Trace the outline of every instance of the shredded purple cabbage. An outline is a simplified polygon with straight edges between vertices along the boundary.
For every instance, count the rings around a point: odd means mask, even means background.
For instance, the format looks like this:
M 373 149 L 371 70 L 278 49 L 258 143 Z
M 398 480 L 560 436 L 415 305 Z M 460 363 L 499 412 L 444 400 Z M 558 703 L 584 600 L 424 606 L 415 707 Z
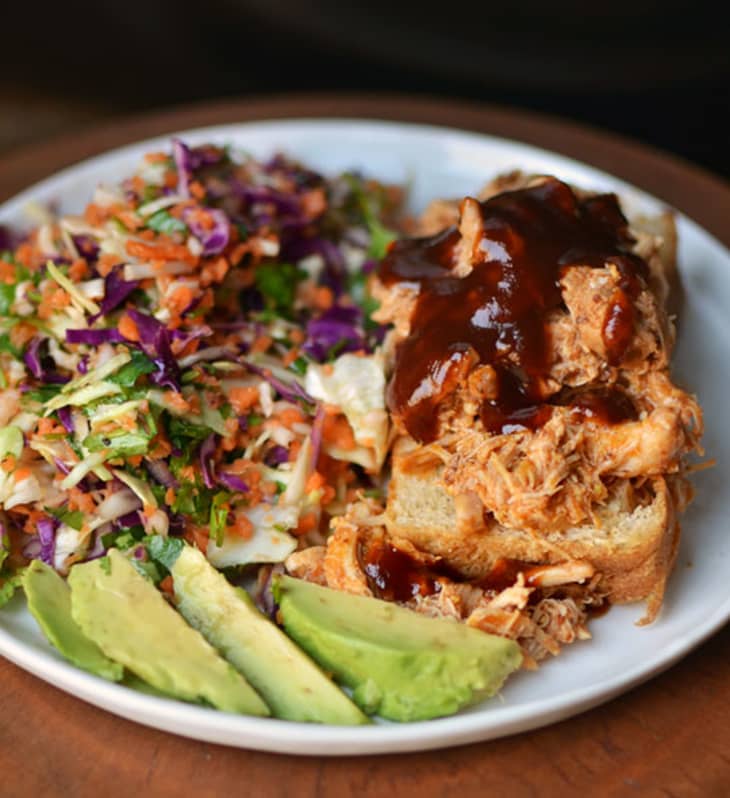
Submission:
M 73 434 L 75 430 L 71 409 L 70 407 L 66 406 L 57 410 L 57 416 L 68 433 Z
M 27 559 L 39 559 L 41 550 L 41 542 L 38 535 L 33 535 L 30 539 L 24 546 L 22 550 L 22 555 Z
M 216 445 L 215 443 L 216 435 L 211 433 L 203 442 L 200 448 L 199 459 L 204 483 L 207 488 L 213 488 L 215 484 L 215 471 L 213 459 L 215 452 Z
M 43 369 L 41 363 L 40 347 L 44 340 L 42 337 L 36 336 L 29 343 L 23 356 L 24 361 L 32 375 L 38 379 L 42 377 Z
M 93 543 L 84 560 L 85 561 L 89 561 L 97 559 L 105 555 L 106 550 L 103 544 L 103 535 L 97 531 L 94 535 Z
M 288 462 L 289 458 L 289 453 L 287 448 L 279 445 L 275 445 L 265 455 L 264 461 L 269 467 L 274 467 L 280 464 Z
M 201 243 L 203 248 L 202 255 L 207 256 L 217 254 L 224 250 L 229 241 L 230 233 L 230 223 L 225 213 L 221 210 L 208 208 L 206 212 L 213 218 L 213 227 L 208 229 L 194 219 L 198 212 L 195 208 L 185 208 L 181 216 L 192 232 Z
M 72 469 L 57 457 L 56 456 L 54 459 L 54 464 L 57 470 L 66 476 Z
M 38 558 L 49 565 L 53 565 L 53 559 L 55 551 L 55 537 L 59 522 L 53 518 L 42 518 L 37 523 L 38 536 L 40 543 Z
M 132 527 L 141 524 L 139 510 L 135 510 L 117 518 L 112 521 L 112 527 L 116 530 Z
M 366 342 L 363 334 L 359 328 L 362 320 L 362 313 L 358 307 L 352 307 L 334 306 L 318 317 L 309 321 L 306 326 L 306 339 L 303 345 L 303 350 L 314 359 L 320 362 L 327 360 L 335 351 L 338 355 L 345 352 L 359 351 L 366 348 Z
M 254 600 L 258 608 L 271 619 L 275 620 L 278 610 L 278 606 L 274 598 L 272 589 L 274 576 L 278 574 L 284 574 L 285 570 L 283 564 L 279 563 L 272 566 L 264 566 L 259 570 L 264 574 L 263 578 L 259 577 L 259 582 L 254 596 Z
M 279 394 L 283 398 L 288 401 L 293 402 L 301 400 L 311 404 L 315 403 L 314 398 L 309 395 L 299 383 L 295 380 L 288 384 L 277 378 L 267 369 L 263 368 L 242 360 L 241 363 L 250 371 L 266 380 Z
M 66 329 L 66 342 L 73 344 L 85 344 L 93 346 L 98 346 L 104 343 L 115 343 L 122 342 L 126 340 L 118 330 L 114 328 L 102 328 L 98 329 Z
M 171 487 L 176 489 L 179 487 L 179 483 L 170 470 L 168 464 L 163 460 L 145 459 L 145 464 L 149 473 L 158 483 L 167 488 Z
M 219 472 L 217 475 L 217 482 L 222 485 L 230 491 L 246 492 L 250 491 L 248 485 L 237 475 L 227 472 Z
M 127 312 L 137 326 L 140 336 L 139 344 L 143 351 L 156 365 L 157 371 L 149 375 L 152 382 L 161 387 L 167 387 L 177 391 L 180 391 L 180 370 L 177 361 L 173 355 L 170 344 L 170 334 L 166 327 L 153 317 L 132 309 Z
M 311 470 L 316 470 L 321 450 L 323 430 L 326 413 L 323 404 L 318 404 L 312 425 L 311 438 Z
M 172 150 L 173 158 L 178 175 L 177 193 L 182 196 L 189 197 L 189 184 L 192 179 L 192 172 L 193 172 L 190 148 L 178 138 L 172 138 Z
M 93 262 L 97 260 L 100 248 L 96 241 L 88 235 L 73 235 L 72 239 L 75 246 L 81 256 L 88 261 Z
M 92 317 L 92 321 L 101 316 L 107 315 L 125 301 L 130 294 L 139 287 L 140 281 L 127 281 L 122 278 L 123 270 L 123 266 L 117 265 L 105 276 L 104 297 L 100 305 L 100 311 L 96 316 Z
M 40 336 L 35 336 L 29 343 L 23 356 L 24 362 L 33 376 L 45 384 L 63 384 L 69 381 L 70 378 L 59 373 L 52 367 L 47 366 L 46 363 L 52 360 L 41 353 L 41 348 L 47 340 Z

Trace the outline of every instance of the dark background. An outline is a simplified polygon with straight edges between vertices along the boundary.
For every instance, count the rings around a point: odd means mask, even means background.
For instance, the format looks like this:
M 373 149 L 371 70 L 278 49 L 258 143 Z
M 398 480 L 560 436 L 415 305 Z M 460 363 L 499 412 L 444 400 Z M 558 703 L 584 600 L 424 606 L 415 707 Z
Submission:
M 730 48 L 726 25 L 709 2 L 658 2 L 643 0 L 607 2 L 527 0 L 501 2 L 399 3 L 395 0 L 290 2 L 286 0 L 126 0 L 119 2 L 84 0 L 44 3 L 11 0 L 3 11 L 3 35 L 0 50 L 0 148 L 4 150 L 122 114 L 214 98 L 318 90 L 395 91 L 470 99 L 542 111 L 613 130 L 678 154 L 726 177 L 730 176 L 730 138 L 727 121 L 730 91 Z

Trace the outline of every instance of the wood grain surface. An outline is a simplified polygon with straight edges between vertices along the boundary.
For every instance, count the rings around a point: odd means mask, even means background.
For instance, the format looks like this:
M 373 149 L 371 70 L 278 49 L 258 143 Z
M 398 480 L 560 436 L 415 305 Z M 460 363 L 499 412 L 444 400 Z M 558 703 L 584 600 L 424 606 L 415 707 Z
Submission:
M 0 659 L 0 797 L 11 798 L 30 796 L 199 796 L 332 796 L 460 796 L 725 796 L 730 795 L 730 626 L 664 674 L 601 707 L 545 729 L 487 743 L 422 754 L 339 758 L 295 757 L 251 752 L 193 741 L 140 726 L 89 706 Z M 145 137 L 203 125 L 271 118 L 332 116 L 391 119 L 442 124 L 519 139 L 572 156 L 625 178 L 685 212 L 730 246 L 730 187 L 711 175 L 671 157 L 623 140 L 561 121 L 500 108 L 405 97 L 296 96 L 265 100 L 238 100 L 180 109 L 117 122 L 15 153 L 0 160 L 0 200 L 67 165 L 110 148 Z

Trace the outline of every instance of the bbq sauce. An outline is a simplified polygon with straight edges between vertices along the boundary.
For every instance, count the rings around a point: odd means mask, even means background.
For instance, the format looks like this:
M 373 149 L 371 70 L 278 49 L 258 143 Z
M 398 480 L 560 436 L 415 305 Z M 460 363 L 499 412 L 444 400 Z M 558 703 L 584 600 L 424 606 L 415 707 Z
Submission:
M 408 239 L 394 243 L 380 266 L 379 275 L 384 284 L 416 283 L 420 289 L 411 320 L 411 335 L 398 347 L 394 374 L 388 389 L 388 407 L 401 417 L 410 435 L 423 443 L 435 440 L 438 430 L 438 407 L 478 363 L 493 365 L 500 385 L 497 398 L 484 403 L 479 414 L 487 431 L 504 434 L 520 429 L 536 429 L 548 420 L 551 410 L 545 407 L 544 378 L 549 369 L 548 315 L 563 306 L 559 281 L 563 269 L 573 264 L 601 268 L 609 261 L 617 266 L 622 277 L 603 322 L 603 335 L 611 364 L 620 362 L 634 331 L 633 302 L 648 272 L 645 261 L 630 252 L 633 240 L 614 194 L 579 199 L 567 185 L 551 177 L 540 185 L 503 193 L 480 203 L 484 232 L 475 249 L 478 261 L 467 276 L 460 278 L 453 274 L 461 238 L 456 226 L 428 238 Z
M 417 596 L 425 597 L 438 592 L 442 588 L 438 577 L 445 576 L 458 580 L 459 576 L 446 567 L 438 563 L 433 566 L 428 566 L 418 561 L 406 552 L 381 539 L 373 539 L 364 544 L 359 542 L 357 550 L 358 561 L 365 574 L 370 589 L 375 597 L 389 601 L 406 602 Z
M 603 387 L 573 390 L 564 395 L 560 403 L 569 406 L 575 414 L 587 421 L 609 425 L 638 420 L 638 411 L 630 397 L 619 388 L 615 387 L 609 388 Z

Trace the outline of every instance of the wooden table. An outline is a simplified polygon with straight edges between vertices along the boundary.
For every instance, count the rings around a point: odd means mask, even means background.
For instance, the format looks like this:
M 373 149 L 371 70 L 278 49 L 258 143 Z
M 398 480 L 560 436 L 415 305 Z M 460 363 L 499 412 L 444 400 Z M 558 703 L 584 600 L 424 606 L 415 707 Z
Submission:
M 425 754 L 336 759 L 292 757 L 244 751 L 193 741 L 142 727 L 91 707 L 29 675 L 4 660 L 0 662 L 0 796 L 197 796 L 386 796 L 566 796 L 570 795 L 711 796 L 730 795 L 730 627 L 725 628 L 705 645 L 663 675 L 600 708 L 548 728 L 492 742 Z M 626 141 L 549 118 L 497 108 L 402 97 L 295 96 L 276 99 L 223 102 L 143 116 L 88 130 L 0 159 L 0 195 L 2 199 L 62 167 L 99 152 L 144 137 L 205 125 L 267 118 L 331 116 L 397 119 L 449 125 L 527 141 L 596 165 L 650 191 L 691 216 L 730 246 L 730 188 L 710 175 L 677 160 Z

